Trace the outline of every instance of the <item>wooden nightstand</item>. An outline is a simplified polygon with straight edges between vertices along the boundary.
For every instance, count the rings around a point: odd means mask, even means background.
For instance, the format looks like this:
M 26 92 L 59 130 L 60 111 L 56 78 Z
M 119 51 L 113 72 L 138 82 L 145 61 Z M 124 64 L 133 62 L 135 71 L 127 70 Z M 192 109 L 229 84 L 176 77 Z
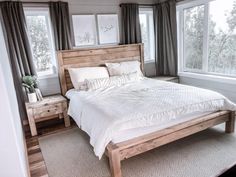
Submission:
M 172 82 L 179 83 L 179 78 L 178 77 L 164 76 L 159 76 L 155 77 L 152 77 L 150 78 L 160 80 Z
M 56 95 L 52 96 L 44 97 L 44 99 L 35 103 L 26 103 L 26 107 L 31 134 L 33 136 L 37 135 L 36 123 L 39 122 L 55 118 L 55 115 L 58 115 L 59 118 L 64 118 L 65 127 L 71 126 L 70 125 L 70 119 L 68 115 L 67 114 L 67 99 L 60 95 Z

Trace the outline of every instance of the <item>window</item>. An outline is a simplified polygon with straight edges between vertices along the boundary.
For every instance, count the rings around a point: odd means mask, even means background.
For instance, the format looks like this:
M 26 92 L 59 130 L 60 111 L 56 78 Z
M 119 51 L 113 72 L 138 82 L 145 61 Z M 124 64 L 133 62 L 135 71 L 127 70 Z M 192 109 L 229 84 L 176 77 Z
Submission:
M 180 71 L 196 72 L 212 74 L 231 76 L 236 76 L 236 0 L 201 0 L 188 3 L 181 4 L 177 7 L 178 35 L 180 67 Z
M 50 22 L 49 10 L 47 8 L 43 9 L 33 8 L 25 8 L 25 12 L 27 25 L 33 56 L 34 63 L 36 68 L 37 74 L 39 77 L 46 76 L 51 76 L 56 74 L 56 63 L 55 52 L 55 48 L 53 44 L 52 33 Z
M 144 43 L 144 56 L 145 62 L 149 62 L 155 60 L 155 51 L 154 47 L 155 47 L 154 37 L 154 33 L 153 16 L 153 9 L 151 8 L 140 8 L 139 12 L 139 16 L 140 22 L 142 39 L 142 43 Z

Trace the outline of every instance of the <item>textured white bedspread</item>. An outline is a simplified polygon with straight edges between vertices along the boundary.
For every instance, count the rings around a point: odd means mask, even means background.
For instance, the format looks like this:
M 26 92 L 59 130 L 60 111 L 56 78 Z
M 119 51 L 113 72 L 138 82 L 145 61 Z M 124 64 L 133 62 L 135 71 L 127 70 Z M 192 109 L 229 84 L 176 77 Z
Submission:
M 97 155 L 100 159 L 105 150 L 106 146 L 119 132 L 134 128 L 159 125 L 167 121 L 181 117 L 181 116 L 195 112 L 212 112 L 220 110 L 236 110 L 236 105 L 220 94 L 216 92 L 204 89 L 168 82 L 145 78 L 145 79 L 135 82 L 123 85 L 119 87 L 113 87 L 91 91 L 83 92 L 68 91 L 67 96 L 70 100 L 70 104 L 68 114 L 72 116 L 72 112 L 77 114 L 76 117 L 76 122 L 81 129 L 88 133 L 90 137 L 90 143 L 94 148 L 95 155 Z M 77 105 L 76 107 L 70 105 Z

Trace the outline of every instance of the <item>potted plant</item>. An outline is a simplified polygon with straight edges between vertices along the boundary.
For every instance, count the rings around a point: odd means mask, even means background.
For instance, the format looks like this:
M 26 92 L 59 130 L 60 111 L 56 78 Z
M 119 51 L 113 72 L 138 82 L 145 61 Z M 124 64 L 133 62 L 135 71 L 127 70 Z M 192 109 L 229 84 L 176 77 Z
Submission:
M 28 75 L 30 76 L 23 76 L 22 81 L 22 85 L 27 89 L 28 99 L 30 103 L 37 102 L 37 97 L 36 93 L 35 88 L 37 85 L 37 80 L 36 76 L 32 76 Z

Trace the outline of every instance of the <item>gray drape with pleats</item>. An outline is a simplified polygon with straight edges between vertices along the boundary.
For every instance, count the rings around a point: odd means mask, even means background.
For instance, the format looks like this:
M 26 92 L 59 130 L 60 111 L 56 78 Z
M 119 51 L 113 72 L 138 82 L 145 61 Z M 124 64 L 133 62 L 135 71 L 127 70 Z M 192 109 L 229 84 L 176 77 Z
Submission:
M 0 2 L 0 9 L 1 15 L 3 22 L 3 30 L 5 34 L 6 44 L 8 51 L 14 83 L 15 88 L 16 92 L 20 115 L 22 119 L 26 118 L 26 112 L 24 103 L 26 98 L 26 93 L 22 86 L 22 76 L 36 74 L 33 62 L 33 57 L 31 51 L 30 43 L 27 35 L 27 31 L 26 22 L 23 9 L 22 2 Z
M 177 65 L 178 61 L 177 56 L 177 35 L 176 14 L 176 4 L 175 0 L 170 0 L 165 2 L 159 3 L 154 6 L 154 31 L 155 35 L 156 53 L 156 75 L 167 75 L 176 76 L 177 74 Z
M 142 43 L 141 36 L 141 29 L 139 19 L 139 8 L 138 4 L 121 4 L 121 16 L 122 28 L 121 43 L 124 44 Z
M 70 27 L 69 12 L 68 4 L 67 2 L 63 2 L 59 1 L 57 2 L 49 2 L 49 7 L 51 20 L 54 34 L 54 37 L 56 50 L 63 50 L 72 49 L 71 31 Z

